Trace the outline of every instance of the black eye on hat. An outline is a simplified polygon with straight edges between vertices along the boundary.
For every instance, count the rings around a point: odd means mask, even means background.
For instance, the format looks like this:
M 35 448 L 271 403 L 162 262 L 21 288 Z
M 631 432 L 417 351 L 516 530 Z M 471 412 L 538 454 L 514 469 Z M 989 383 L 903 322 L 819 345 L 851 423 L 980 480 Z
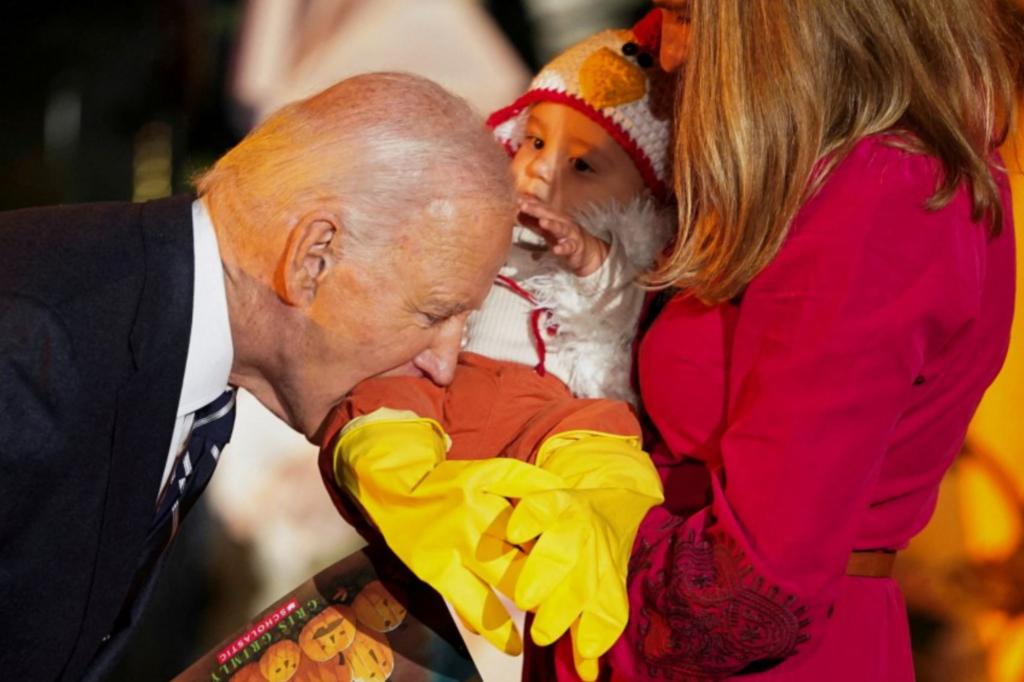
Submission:
M 653 57 L 649 54 L 640 50 L 640 46 L 636 43 L 631 41 L 626 43 L 622 46 L 621 51 L 626 57 L 636 57 L 636 61 L 639 66 L 644 69 L 650 68 L 654 63 Z

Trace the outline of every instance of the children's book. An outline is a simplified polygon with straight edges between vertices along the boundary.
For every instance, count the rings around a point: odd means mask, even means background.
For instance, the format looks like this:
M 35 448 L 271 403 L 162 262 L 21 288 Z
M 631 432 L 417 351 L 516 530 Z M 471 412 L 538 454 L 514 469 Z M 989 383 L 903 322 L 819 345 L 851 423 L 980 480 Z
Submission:
M 367 547 L 335 563 L 280 599 L 175 678 L 174 682 L 409 682 L 475 681 L 482 680 L 442 599 L 389 554 Z

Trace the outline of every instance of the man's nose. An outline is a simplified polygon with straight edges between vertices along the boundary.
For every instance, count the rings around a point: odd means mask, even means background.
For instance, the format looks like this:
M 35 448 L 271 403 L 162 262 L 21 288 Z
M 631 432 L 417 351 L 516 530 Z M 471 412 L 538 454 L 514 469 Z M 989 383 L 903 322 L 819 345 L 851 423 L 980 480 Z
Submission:
M 432 344 L 415 358 L 414 364 L 437 384 L 443 386 L 450 384 L 453 379 L 468 314 L 462 314 L 453 317 L 443 323 Z

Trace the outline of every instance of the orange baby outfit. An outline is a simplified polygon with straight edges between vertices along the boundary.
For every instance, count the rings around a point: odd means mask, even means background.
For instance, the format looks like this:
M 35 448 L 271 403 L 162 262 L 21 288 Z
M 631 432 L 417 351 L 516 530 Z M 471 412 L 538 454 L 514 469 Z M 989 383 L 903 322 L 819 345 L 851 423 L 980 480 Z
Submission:
M 599 430 L 606 433 L 639 437 L 641 433 L 637 418 L 628 404 L 620 401 L 575 398 L 562 381 L 549 374 L 542 376 L 531 367 L 466 352 L 460 355 L 452 383 L 442 388 L 426 377 L 393 376 L 370 379 L 359 384 L 331 415 L 323 442 L 329 444 L 348 421 L 382 407 L 410 410 L 420 416 L 437 420 L 453 440 L 448 459 L 484 459 L 500 455 L 533 463 L 538 447 L 551 435 L 574 430 Z

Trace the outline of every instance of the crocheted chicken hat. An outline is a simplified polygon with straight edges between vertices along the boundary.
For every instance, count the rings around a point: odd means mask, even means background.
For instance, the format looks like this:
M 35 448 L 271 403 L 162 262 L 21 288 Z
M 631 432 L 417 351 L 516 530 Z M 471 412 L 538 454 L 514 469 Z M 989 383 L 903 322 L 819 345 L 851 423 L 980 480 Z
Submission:
M 528 111 L 531 105 L 541 102 L 553 102 L 570 106 L 600 124 L 633 160 L 644 181 L 658 199 L 665 201 L 670 197 L 670 161 L 674 78 L 662 71 L 658 65 L 662 11 L 654 9 L 630 29 L 603 31 L 572 46 L 541 69 L 525 93 L 512 104 L 491 114 L 487 122 L 497 138 L 513 155 L 523 142 Z

